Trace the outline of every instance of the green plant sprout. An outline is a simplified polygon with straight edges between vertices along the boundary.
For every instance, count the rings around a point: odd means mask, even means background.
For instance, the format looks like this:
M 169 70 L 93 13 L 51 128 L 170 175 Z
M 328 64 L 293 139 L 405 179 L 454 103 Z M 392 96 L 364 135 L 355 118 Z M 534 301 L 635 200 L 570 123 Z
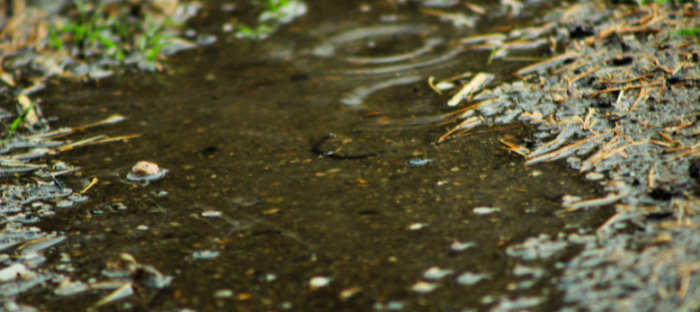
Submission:
M 162 68 L 158 63 L 158 56 L 163 52 L 165 47 L 173 43 L 174 33 L 166 31 L 166 26 L 181 27 L 167 18 L 156 23 L 148 15 L 143 18 L 129 19 L 127 14 L 123 14 L 128 10 L 124 6 L 120 7 L 120 12 L 114 16 L 105 16 L 102 4 L 91 10 L 84 0 L 72 0 L 78 12 L 77 17 L 69 21 L 59 22 L 49 28 L 48 44 L 53 50 L 61 51 L 68 49 L 74 49 L 83 59 L 93 59 L 97 57 L 103 57 L 114 59 L 120 64 L 137 62 L 140 68 L 148 70 L 158 70 Z M 263 27 L 258 27 L 256 33 L 263 33 L 267 30 Z M 175 41 L 182 46 L 183 40 Z
M 263 40 L 270 36 L 281 25 L 289 23 L 298 17 L 304 15 L 307 11 L 306 4 L 300 0 L 268 0 L 265 2 L 256 4 L 264 9 L 258 17 L 258 25 L 254 28 L 241 23 L 236 24 L 237 31 L 234 36 L 239 39 L 246 39 Z

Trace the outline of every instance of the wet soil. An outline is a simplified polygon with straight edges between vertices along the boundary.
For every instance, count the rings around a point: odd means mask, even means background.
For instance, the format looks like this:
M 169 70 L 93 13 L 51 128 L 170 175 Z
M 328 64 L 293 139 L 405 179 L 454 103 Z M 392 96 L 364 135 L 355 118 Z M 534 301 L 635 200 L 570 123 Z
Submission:
M 531 168 L 522 166 L 522 157 L 506 151 L 498 140 L 509 135 L 516 141 L 532 134 L 528 126 L 479 134 L 437 145 L 433 144 L 447 128 L 438 126 L 384 128 L 376 126 L 378 118 L 418 116 L 442 111 L 444 99 L 433 92 L 423 80 L 374 93 L 358 108 L 338 104 L 339 97 L 356 86 L 377 81 L 377 77 L 347 77 L 331 72 L 341 66 L 335 61 L 319 61 L 303 53 L 320 40 L 310 30 L 368 23 L 391 9 L 380 4 L 360 21 L 357 1 L 335 3 L 320 1 L 310 4 L 311 14 L 263 43 L 239 42 L 228 44 L 222 39 L 215 46 L 175 56 L 171 74 L 127 75 L 93 84 L 54 84 L 43 99 L 45 115 L 59 116 L 62 124 L 82 124 L 118 113 L 129 118 L 125 123 L 95 131 L 112 135 L 143 134 L 129 142 L 94 146 L 61 154 L 61 159 L 84 168 L 83 175 L 61 180 L 79 190 L 86 180 L 98 176 L 100 183 L 87 192 L 91 200 L 42 220 L 40 229 L 69 233 L 69 240 L 53 249 L 51 254 L 70 253 L 75 272 L 66 274 L 77 280 L 98 279 L 105 263 L 125 252 L 175 278 L 168 289 L 158 292 L 148 292 L 103 310 L 161 310 L 187 307 L 201 311 L 264 311 L 289 309 L 295 311 L 368 311 L 390 301 L 402 302 L 411 311 L 451 311 L 469 308 L 486 309 L 484 297 L 547 296 L 552 300 L 536 308 L 545 312 L 559 306 L 558 293 L 548 280 L 557 274 L 552 265 L 570 255 L 571 251 L 534 264 L 546 268 L 547 276 L 528 289 L 508 292 L 507 284 L 521 280 L 511 274 L 519 259 L 506 257 L 505 247 L 541 233 L 575 232 L 600 225 L 611 213 L 604 209 L 557 216 L 563 194 L 600 197 L 593 185 L 558 161 Z M 18 300 L 51 311 L 75 311 L 90 306 L 107 292 L 63 298 L 48 293 L 45 288 L 21 296 Z M 141 160 L 153 161 L 170 171 L 165 179 L 144 187 L 122 181 L 132 165 Z M 463 72 L 484 70 L 488 51 L 460 55 L 457 67 L 432 70 L 431 75 L 448 76 Z M 419 295 L 410 289 L 432 265 L 452 269 L 455 275 L 444 278 L 434 292 Z M 456 275 L 466 271 L 489 274 L 492 278 L 469 287 L 455 283 Z M 450 25 L 419 15 L 413 7 L 398 11 L 410 21 L 427 23 L 452 32 Z M 317 275 L 332 278 L 330 285 L 319 289 L 310 288 L 309 280 Z M 453 241 L 474 242 L 476 246 L 458 253 L 449 249 Z M 193 260 L 193 251 L 219 251 L 218 258 Z M 416 47 L 397 39 L 406 49 L 379 44 L 389 54 L 400 53 Z M 342 290 L 358 286 L 363 290 L 349 300 L 338 297 Z M 499 207 L 502 211 L 487 215 L 474 214 L 473 207 Z M 234 298 L 215 299 L 213 294 L 220 289 L 232 289 Z M 416 158 L 432 160 L 423 166 L 409 166 L 409 161 Z M 205 218 L 202 211 L 219 210 L 223 217 Z M 323 157 L 318 151 L 358 157 Z M 126 204 L 126 210 L 112 208 L 114 201 Z M 490 72 L 509 71 L 505 68 L 489 68 Z M 199 27 L 215 27 L 210 20 Z

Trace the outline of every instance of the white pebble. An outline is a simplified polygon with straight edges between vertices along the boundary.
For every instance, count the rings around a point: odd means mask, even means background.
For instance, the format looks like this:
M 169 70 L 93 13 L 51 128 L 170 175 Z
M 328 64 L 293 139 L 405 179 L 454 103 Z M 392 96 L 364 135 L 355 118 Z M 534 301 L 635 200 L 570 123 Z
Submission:
M 233 291 L 232 291 L 228 289 L 221 289 L 223 290 L 219 290 L 214 293 L 214 297 L 219 298 L 231 298 L 233 295 Z
M 458 241 L 454 241 L 451 245 L 451 250 L 456 252 L 463 251 L 474 246 L 475 246 L 475 244 L 470 242 L 463 243 Z
M 466 272 L 462 274 L 457 278 L 457 282 L 462 285 L 472 285 L 477 283 L 484 279 L 488 279 L 490 278 L 488 275 L 484 274 L 475 274 L 470 272 Z
M 445 269 L 440 268 L 440 267 L 435 266 L 430 268 L 423 273 L 423 277 L 426 279 L 433 280 L 438 280 L 444 278 L 445 276 L 453 274 L 453 270 Z
M 419 293 L 427 293 L 431 292 L 436 289 L 438 285 L 437 284 L 420 281 L 416 283 L 411 287 L 412 291 Z
M 202 217 L 212 218 L 217 217 L 219 217 L 223 214 L 219 211 L 212 210 L 208 210 L 201 213 Z
M 478 208 L 474 208 L 473 211 L 476 214 L 484 215 L 486 214 L 490 214 L 494 212 L 499 212 L 500 210 L 500 208 L 490 207 L 476 207 Z
M 325 287 L 329 285 L 332 279 L 327 277 L 321 276 L 317 276 L 310 279 L 309 284 L 312 289 Z
M 424 227 L 428 226 L 428 224 L 424 223 L 413 223 L 407 228 L 410 230 L 419 230 L 423 228 Z

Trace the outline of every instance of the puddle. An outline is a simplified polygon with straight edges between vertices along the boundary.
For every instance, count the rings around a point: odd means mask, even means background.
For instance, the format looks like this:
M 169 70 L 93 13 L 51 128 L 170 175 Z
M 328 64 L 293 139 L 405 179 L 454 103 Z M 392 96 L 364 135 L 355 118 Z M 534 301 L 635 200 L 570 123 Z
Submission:
M 571 256 L 577 249 L 561 246 L 564 236 L 584 234 L 611 215 L 606 209 L 556 216 L 563 195 L 601 196 L 582 175 L 557 162 L 530 168 L 522 166 L 522 157 L 505 150 L 498 139 L 521 140 L 535 132 L 527 126 L 478 134 L 434 146 L 447 128 L 438 126 L 380 128 L 372 125 L 377 118 L 418 116 L 442 110 L 442 99 L 425 83 L 430 75 L 444 77 L 485 70 L 489 52 L 453 50 L 449 40 L 493 28 L 495 19 L 482 18 L 476 28 L 459 28 L 424 15 L 412 4 L 395 11 L 385 2 L 374 3 L 369 13 L 358 12 L 359 2 L 349 1 L 339 5 L 320 1 L 310 4 L 310 14 L 265 42 L 220 43 L 173 57 L 174 73 L 141 77 L 127 75 L 99 82 L 100 88 L 88 84 L 52 86 L 43 100 L 45 115 L 59 116 L 65 124 L 86 124 L 118 113 L 128 120 L 99 131 L 108 135 L 143 135 L 124 143 L 92 146 L 60 154 L 62 160 L 83 168 L 82 176 L 62 177 L 61 182 L 80 190 L 85 179 L 100 179 L 86 194 L 89 200 L 36 223 L 44 231 L 66 234 L 68 242 L 53 247 L 48 267 L 54 268 L 57 254 L 69 254 L 74 272 L 62 272 L 77 281 L 99 276 L 106 262 L 115 261 L 124 252 L 174 278 L 169 287 L 149 296 L 136 296 L 113 305 L 120 310 L 136 307 L 152 310 L 189 308 L 204 312 L 232 308 L 247 311 L 285 310 L 306 311 L 428 310 L 433 311 L 520 307 L 549 311 L 559 306 L 558 291 L 549 280 L 558 274 L 554 264 Z M 86 309 L 108 293 L 104 291 L 59 299 L 42 289 L 20 296 L 18 302 L 57 312 L 70 300 L 72 309 Z M 166 177 L 143 186 L 124 180 L 134 164 L 145 159 L 169 170 Z M 384 35 L 387 26 L 376 22 L 384 14 L 402 20 L 401 36 Z M 535 239 L 543 247 L 532 256 L 524 249 Z M 505 74 L 521 64 L 488 70 Z M 525 265 L 512 254 L 536 257 Z

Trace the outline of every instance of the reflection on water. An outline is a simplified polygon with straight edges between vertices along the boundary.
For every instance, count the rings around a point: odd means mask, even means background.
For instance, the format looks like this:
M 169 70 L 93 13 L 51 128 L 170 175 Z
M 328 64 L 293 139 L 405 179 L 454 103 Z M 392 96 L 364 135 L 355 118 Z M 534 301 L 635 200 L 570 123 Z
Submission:
M 202 311 L 230 310 L 251 311 L 366 311 L 370 310 L 453 311 L 530 305 L 544 311 L 558 305 L 556 290 L 549 288 L 555 262 L 575 250 L 561 248 L 559 233 L 583 232 L 606 216 L 606 211 L 556 216 L 562 194 L 590 195 L 591 187 L 576 174 L 555 163 L 540 165 L 536 170 L 523 166 L 521 158 L 501 148 L 500 137 L 515 140 L 529 136 L 530 130 L 525 126 L 475 135 L 440 145 L 432 145 L 445 131 L 441 125 L 393 132 L 367 131 L 364 121 L 386 115 L 441 111 L 444 100 L 427 85 L 427 75 L 447 77 L 467 71 L 482 71 L 487 53 L 456 50 L 447 44 L 460 34 L 476 31 L 457 28 L 434 17 L 427 17 L 413 4 L 393 8 L 386 1 L 373 4 L 371 13 L 358 13 L 359 3 L 350 1 L 336 8 L 325 2 L 309 4 L 310 16 L 264 43 L 223 44 L 181 56 L 174 75 L 104 81 L 98 91 L 89 86 L 57 87 L 45 101 L 48 111 L 71 125 L 118 113 L 128 117 L 127 121 L 108 130 L 116 135 L 140 133 L 144 136 L 120 145 L 95 146 L 61 156 L 84 169 L 84 177 L 99 177 L 88 202 L 59 212 L 54 218 L 39 225 L 47 231 L 63 231 L 70 241 L 55 248 L 55 254 L 68 253 L 75 271 L 65 273 L 75 280 L 99 279 L 104 265 L 124 252 L 174 278 L 169 287 L 150 297 L 134 297 L 105 309 L 175 310 L 186 307 Z M 85 309 L 107 293 L 97 291 L 81 297 L 55 298 L 45 289 L 19 299 L 52 311 Z M 120 181 L 134 163 L 145 159 L 170 170 L 166 177 L 145 187 Z M 532 236 L 546 249 L 526 264 L 506 251 L 527 248 L 519 245 Z M 385 53 L 361 51 L 384 46 L 397 35 L 419 36 L 423 41 L 406 43 L 400 39 Z M 361 158 L 325 157 L 313 151 L 323 139 L 322 151 L 342 155 L 375 155 Z M 378 24 L 385 13 L 402 17 L 402 24 Z M 438 70 L 446 61 L 454 58 L 458 65 Z M 66 185 L 77 185 L 82 177 L 65 178 Z M 416 159 L 430 160 L 418 166 L 410 164 Z M 111 209 L 111 203 L 119 203 L 123 209 Z M 539 256 L 551 250 L 553 257 Z M 362 72 L 363 76 L 342 76 Z

